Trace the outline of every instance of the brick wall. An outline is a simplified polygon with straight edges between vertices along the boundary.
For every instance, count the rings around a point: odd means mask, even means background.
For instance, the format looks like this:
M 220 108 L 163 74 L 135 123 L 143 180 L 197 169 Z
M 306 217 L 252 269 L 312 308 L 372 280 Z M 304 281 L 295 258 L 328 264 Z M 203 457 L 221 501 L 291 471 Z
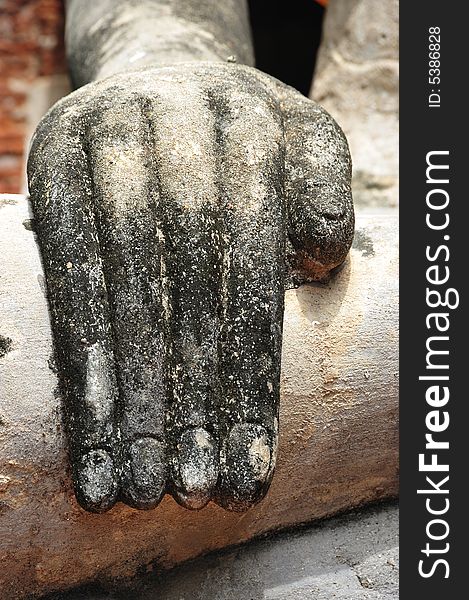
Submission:
M 63 47 L 63 13 L 62 0 L 0 0 L 0 193 L 17 193 L 21 191 L 23 184 L 24 156 L 30 125 L 28 112 L 34 107 L 34 92 L 37 82 L 66 71 Z

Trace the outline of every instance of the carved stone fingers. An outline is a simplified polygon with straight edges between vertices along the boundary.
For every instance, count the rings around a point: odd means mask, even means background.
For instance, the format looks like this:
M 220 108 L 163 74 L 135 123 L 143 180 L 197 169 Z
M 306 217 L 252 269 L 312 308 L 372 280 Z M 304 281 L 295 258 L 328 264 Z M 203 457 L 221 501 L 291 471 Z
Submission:
M 165 330 L 164 293 L 162 275 L 164 248 L 158 216 L 160 201 L 153 149 L 153 134 L 146 114 L 147 103 L 125 96 L 113 102 L 111 106 L 93 112 L 86 135 L 86 142 L 93 182 L 93 194 L 104 274 L 108 291 L 119 398 L 116 404 L 121 441 L 121 496 L 124 501 L 137 508 L 151 508 L 158 504 L 165 492 L 167 464 L 164 423 L 167 400 L 167 336 Z
M 294 247 L 294 269 L 304 278 L 319 279 L 344 260 L 354 231 L 350 187 L 350 158 L 344 136 L 328 114 L 298 93 L 249 67 L 207 63 L 138 71 L 85 86 L 57 105 L 45 118 L 37 131 L 29 160 L 29 180 L 47 281 L 76 496 L 85 510 L 107 511 L 118 499 L 141 510 L 157 506 L 166 491 L 185 507 L 198 510 L 211 500 L 230 510 L 245 510 L 263 498 L 270 485 L 276 462 L 284 289 L 286 270 L 286 235 Z

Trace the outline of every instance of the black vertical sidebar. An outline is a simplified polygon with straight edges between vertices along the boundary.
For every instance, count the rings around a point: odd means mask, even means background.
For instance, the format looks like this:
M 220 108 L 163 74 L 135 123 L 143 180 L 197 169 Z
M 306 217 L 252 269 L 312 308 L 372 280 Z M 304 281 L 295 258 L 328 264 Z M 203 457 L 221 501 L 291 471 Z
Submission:
M 401 467 L 400 596 L 404 600 L 417 598 L 450 600 L 465 595 L 468 557 L 469 488 L 466 484 L 469 472 L 469 421 L 467 417 L 469 365 L 469 316 L 467 309 L 469 194 L 466 180 L 469 176 L 468 85 L 469 59 L 469 24 L 465 14 L 466 3 L 431 0 L 412 2 L 401 0 L 400 7 L 400 245 L 401 250 L 400 299 L 401 343 L 400 347 Z

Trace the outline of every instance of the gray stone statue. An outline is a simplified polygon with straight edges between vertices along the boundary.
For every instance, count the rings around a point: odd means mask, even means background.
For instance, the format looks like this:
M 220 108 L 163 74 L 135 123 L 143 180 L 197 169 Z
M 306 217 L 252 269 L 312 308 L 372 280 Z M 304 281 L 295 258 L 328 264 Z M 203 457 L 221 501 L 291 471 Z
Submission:
M 186 508 L 199 509 L 211 500 L 230 510 L 244 511 L 265 496 L 273 474 L 276 456 L 284 288 L 292 276 L 298 281 L 320 280 L 345 260 L 353 236 L 354 220 L 350 183 L 351 163 L 346 139 L 337 124 L 321 107 L 286 85 L 253 68 L 246 6 L 243 0 L 68 0 L 66 42 L 72 79 L 77 90 L 56 104 L 43 119 L 34 136 L 28 164 L 29 184 L 45 270 L 75 491 L 81 507 L 94 512 L 107 511 L 118 499 L 141 510 L 155 507 L 167 492 Z

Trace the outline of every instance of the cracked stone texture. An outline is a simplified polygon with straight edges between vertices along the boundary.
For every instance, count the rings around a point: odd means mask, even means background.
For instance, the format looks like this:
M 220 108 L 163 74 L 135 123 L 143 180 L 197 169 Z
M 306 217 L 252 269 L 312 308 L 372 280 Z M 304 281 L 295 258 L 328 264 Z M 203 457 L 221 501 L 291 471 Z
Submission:
M 276 464 L 282 328 L 288 253 L 294 275 L 302 281 L 322 280 L 345 260 L 354 234 L 354 215 L 350 188 L 351 164 L 347 142 L 336 122 L 323 109 L 288 86 L 246 65 L 190 62 L 163 68 L 146 68 L 117 75 L 86 85 L 57 103 L 42 120 L 33 139 L 28 164 L 29 185 L 46 278 L 77 500 L 87 511 L 104 512 L 119 500 L 139 509 L 155 508 L 167 491 L 186 508 L 201 509 L 211 498 L 228 510 L 244 511 L 266 496 Z
M 397 206 L 398 195 L 398 0 L 334 0 L 329 3 L 326 15 L 311 96 L 328 110 L 335 117 L 345 133 L 350 145 L 354 168 L 352 187 L 356 206 Z
M 47 600 L 122 600 L 130 596 L 136 600 L 397 600 L 399 596 L 398 506 L 390 504 L 352 513 L 294 532 L 280 534 L 191 562 L 159 576 L 143 576 L 134 581 L 131 587 L 113 591 L 88 588 L 54 596 Z
M 154 511 L 138 511 L 121 504 L 101 516 L 85 512 L 76 504 L 70 474 L 57 384 L 43 274 L 28 203 L 22 196 L 0 196 L 0 306 L 0 335 L 9 341 L 0 360 L 0 573 L 1 600 L 17 600 L 94 581 L 110 581 L 134 576 L 151 568 L 164 569 L 204 553 L 249 540 L 258 535 L 318 519 L 361 504 L 395 496 L 398 488 L 398 371 L 396 347 L 398 339 L 397 218 L 391 215 L 358 215 L 355 240 L 345 266 L 326 284 L 305 285 L 286 291 L 282 364 L 279 450 L 275 477 L 267 497 L 245 514 L 226 512 L 211 502 L 199 512 L 184 510 L 168 495 Z

